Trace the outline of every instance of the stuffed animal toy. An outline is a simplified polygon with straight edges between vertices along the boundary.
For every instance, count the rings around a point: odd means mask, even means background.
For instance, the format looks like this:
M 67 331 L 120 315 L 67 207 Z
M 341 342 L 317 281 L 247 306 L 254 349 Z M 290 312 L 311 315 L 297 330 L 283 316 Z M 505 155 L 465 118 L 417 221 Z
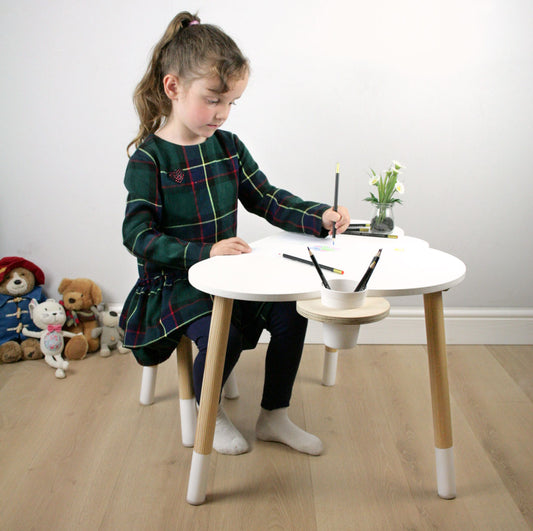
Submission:
M 37 327 L 42 330 L 38 332 L 32 331 L 25 327 L 22 332 L 27 336 L 40 339 L 40 346 L 47 364 L 56 369 L 55 376 L 58 378 L 65 378 L 66 375 L 64 371 L 68 368 L 69 363 L 62 358 L 62 353 L 64 345 L 64 336 L 73 338 L 75 334 L 62 330 L 62 327 L 66 320 L 66 315 L 63 306 L 58 303 L 53 299 L 48 299 L 44 302 L 40 303 L 34 299 L 29 303 L 29 310 L 33 321 Z
M 107 357 L 111 355 L 111 349 L 117 349 L 120 354 L 125 354 L 131 351 L 123 346 L 122 341 L 124 336 L 124 332 L 119 326 L 119 314 L 114 311 L 109 311 L 104 308 L 98 307 L 99 313 L 98 318 L 100 326 L 92 330 L 92 337 L 100 337 L 100 355 L 103 357 Z
M 28 306 L 33 298 L 40 302 L 45 301 L 45 296 L 40 285 L 44 284 L 45 279 L 43 271 L 31 261 L 15 256 L 1 258 L 0 263 L 0 362 L 7 363 L 23 360 L 41 359 L 43 355 L 38 340 L 26 337 L 21 333 L 25 326 L 34 331 L 38 330 L 31 318 Z
M 67 319 L 65 326 L 66 330 L 75 334 L 83 334 L 68 340 L 65 345 L 65 357 L 70 360 L 76 360 L 83 359 L 87 353 L 94 352 L 99 349 L 100 339 L 92 337 L 92 332 L 98 325 L 96 318 L 98 314 L 97 305 L 102 302 L 102 294 L 100 289 L 92 280 L 85 278 L 70 279 L 64 278 L 57 289 L 63 298 L 60 302 L 65 308 Z

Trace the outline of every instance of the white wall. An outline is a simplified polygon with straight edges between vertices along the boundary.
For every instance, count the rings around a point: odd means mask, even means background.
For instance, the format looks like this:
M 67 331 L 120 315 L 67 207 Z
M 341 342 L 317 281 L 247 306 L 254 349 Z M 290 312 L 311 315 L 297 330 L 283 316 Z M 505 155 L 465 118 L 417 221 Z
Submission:
M 125 147 L 138 128 L 130 96 L 145 67 L 149 52 L 174 14 L 183 9 L 198 10 L 203 21 L 218 24 L 234 37 L 252 63 L 253 74 L 248 88 L 225 127 L 239 133 L 272 182 L 307 198 L 332 201 L 334 164 L 341 163 L 341 199 L 355 217 L 369 216 L 367 168 L 384 169 L 394 158 L 406 164 L 404 205 L 396 209 L 397 221 L 408 233 L 428 240 L 432 246 L 455 254 L 468 265 L 467 280 L 446 295 L 446 306 L 465 308 L 533 308 L 531 213 L 533 170 L 530 157 L 533 152 L 533 3 L 529 0 L 379 0 L 371 2 L 357 0 L 252 2 L 248 0 L 188 2 L 117 0 L 82 2 L 63 0 L 4 2 L 1 9 L 1 89 L 3 170 L 0 201 L 0 256 L 21 255 L 36 262 L 46 272 L 48 296 L 58 297 L 57 286 L 63 277 L 90 277 L 101 286 L 108 303 L 121 304 L 136 279 L 135 259 L 121 246 L 121 225 L 126 197 L 122 182 L 126 161 Z M 251 241 L 271 232 L 269 225 L 244 213 L 240 220 L 240 235 Z M 392 304 L 421 305 L 419 298 L 405 299 Z

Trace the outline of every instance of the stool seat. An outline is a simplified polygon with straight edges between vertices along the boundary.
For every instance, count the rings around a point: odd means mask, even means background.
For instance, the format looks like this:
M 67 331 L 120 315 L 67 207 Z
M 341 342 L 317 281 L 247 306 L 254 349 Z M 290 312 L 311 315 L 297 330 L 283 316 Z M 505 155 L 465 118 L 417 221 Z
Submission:
M 367 324 L 379 321 L 388 316 L 390 309 L 390 304 L 386 299 L 379 297 L 367 297 L 362 307 L 350 309 L 336 309 L 323 305 L 320 298 L 308 300 L 302 300 L 297 302 L 297 310 L 300 315 L 312 320 L 325 323 L 333 323 L 345 325 Z

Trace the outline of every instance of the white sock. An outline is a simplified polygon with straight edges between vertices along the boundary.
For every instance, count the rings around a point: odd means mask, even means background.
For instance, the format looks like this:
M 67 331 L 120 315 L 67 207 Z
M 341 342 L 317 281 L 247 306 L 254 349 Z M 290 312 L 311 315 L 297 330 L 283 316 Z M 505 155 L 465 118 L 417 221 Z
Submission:
M 216 419 L 213 447 L 218 453 L 232 455 L 237 455 L 249 451 L 249 446 L 246 440 L 233 424 L 224 411 L 221 406 L 219 406 Z
M 262 408 L 256 426 L 256 435 L 259 440 L 278 442 L 285 444 L 298 451 L 312 455 L 320 455 L 323 451 L 323 444 L 319 438 L 303 430 L 294 424 L 288 417 L 288 408 L 280 408 L 269 411 Z

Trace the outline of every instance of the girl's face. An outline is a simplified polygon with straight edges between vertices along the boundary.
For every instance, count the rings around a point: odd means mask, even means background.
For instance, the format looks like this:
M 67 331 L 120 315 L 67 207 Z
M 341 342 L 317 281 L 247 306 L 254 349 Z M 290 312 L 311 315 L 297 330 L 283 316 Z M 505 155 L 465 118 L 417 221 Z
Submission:
M 176 98 L 172 98 L 172 115 L 170 119 L 182 144 L 197 144 L 202 142 L 213 135 L 216 130 L 221 127 L 228 117 L 231 107 L 243 93 L 248 83 L 248 74 L 245 77 L 230 84 L 227 92 L 221 94 L 218 90 L 220 83 L 217 77 L 200 78 L 187 85 L 181 85 L 177 79 Z

